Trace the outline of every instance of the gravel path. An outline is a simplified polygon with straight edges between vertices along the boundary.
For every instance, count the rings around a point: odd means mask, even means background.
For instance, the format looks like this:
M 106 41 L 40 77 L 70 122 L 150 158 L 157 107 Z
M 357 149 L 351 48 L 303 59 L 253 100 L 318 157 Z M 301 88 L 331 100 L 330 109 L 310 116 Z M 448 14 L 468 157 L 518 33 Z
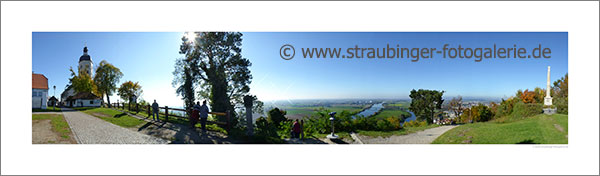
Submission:
M 69 124 L 73 132 L 78 143 L 83 144 L 160 144 L 167 143 L 167 141 L 159 138 L 136 132 L 113 124 L 87 114 L 66 108 L 63 112 L 65 119 Z
M 375 138 L 365 139 L 367 137 L 361 136 L 361 140 L 366 144 L 429 144 L 435 140 L 438 137 L 447 131 L 457 126 L 458 125 L 447 125 L 429 129 L 422 131 L 405 135 L 400 135 L 392 136 L 385 138 L 379 137 Z

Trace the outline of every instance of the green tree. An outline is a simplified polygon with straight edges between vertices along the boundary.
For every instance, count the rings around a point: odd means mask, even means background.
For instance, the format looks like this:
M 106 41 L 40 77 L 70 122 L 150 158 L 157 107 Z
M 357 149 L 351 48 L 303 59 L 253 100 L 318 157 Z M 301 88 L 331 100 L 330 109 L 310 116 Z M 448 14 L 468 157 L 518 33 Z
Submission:
M 68 84 L 67 88 L 71 87 L 74 91 L 78 93 L 81 92 L 90 92 L 95 94 L 97 93 L 97 89 L 95 84 L 94 83 L 94 82 L 90 76 L 84 72 L 82 72 L 78 75 L 76 75 L 72 68 L 70 68 L 71 76 L 69 80 L 69 84 Z
M 557 111 L 558 113 L 567 114 L 568 114 L 568 74 L 565 74 L 565 76 L 558 80 L 553 83 L 553 88 L 552 86 L 553 91 L 554 103 L 556 105 Z
M 269 116 L 267 118 L 268 122 L 274 124 L 277 128 L 278 126 L 279 128 L 280 122 L 285 121 L 287 120 L 286 116 L 285 118 L 286 112 L 287 111 L 281 110 L 278 108 L 274 108 L 270 110 L 267 115 Z
M 174 86 L 178 87 L 178 93 L 186 99 L 193 99 L 194 90 L 198 89 L 199 94 L 210 99 L 210 104 L 214 112 L 234 112 L 235 105 L 243 105 L 242 97 L 248 93 L 252 77 L 249 68 L 251 65 L 250 61 L 241 55 L 242 34 L 238 32 L 194 32 L 193 40 L 183 36 L 179 54 L 186 55 L 177 61 L 181 65 L 177 65 L 174 73 L 177 77 L 174 81 Z M 223 117 L 219 117 L 221 121 Z
M 134 97 L 140 97 L 143 92 L 141 87 L 138 82 L 126 81 L 128 82 L 124 82 L 118 89 L 118 93 L 117 93 L 121 98 L 129 103 L 131 103 L 131 99 Z
M 491 120 L 494 114 L 490 108 L 482 104 L 478 104 L 477 106 L 473 106 L 471 109 L 472 114 L 471 114 L 473 121 L 478 122 L 483 122 Z
M 565 74 L 565 76 L 558 80 L 553 83 L 553 88 L 554 93 L 552 96 L 556 98 L 563 98 L 568 97 L 568 74 Z
M 195 88 L 194 83 L 197 80 L 192 74 L 190 63 L 186 61 L 189 59 L 177 59 L 175 66 L 175 70 L 173 73 L 175 77 L 172 83 L 173 86 L 177 88 L 176 93 L 181 96 L 185 104 L 187 110 L 194 105 L 195 97 L 194 92 Z M 185 44 L 188 39 L 183 38 Z
M 97 86 L 97 90 L 101 97 L 105 95 L 106 95 L 108 107 L 111 107 L 109 96 L 113 94 L 117 87 L 117 84 L 123 75 L 119 68 L 118 68 L 104 60 L 102 60 L 98 65 L 97 69 L 96 70 L 94 78 L 94 82 Z
M 419 89 L 418 91 L 413 89 L 410 93 L 410 97 L 412 100 L 409 109 L 416 115 L 419 120 L 425 120 L 429 123 L 432 123 L 436 110 L 440 109 L 442 104 L 444 100 L 442 98 L 444 91 L 429 90 Z

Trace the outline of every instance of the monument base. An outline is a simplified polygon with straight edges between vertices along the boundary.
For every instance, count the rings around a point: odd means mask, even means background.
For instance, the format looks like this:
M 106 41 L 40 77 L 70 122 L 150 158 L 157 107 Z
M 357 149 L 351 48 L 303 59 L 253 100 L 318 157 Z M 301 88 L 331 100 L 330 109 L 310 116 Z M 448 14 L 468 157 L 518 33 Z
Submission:
M 552 104 L 552 97 L 548 97 L 548 96 L 544 98 L 544 105 L 549 106 L 553 105 Z
M 543 110 L 544 114 L 551 115 L 556 113 L 557 111 L 557 109 L 555 108 L 543 108 Z
M 332 133 L 332 134 L 327 135 L 327 138 L 330 139 L 338 139 L 338 135 L 336 135 Z

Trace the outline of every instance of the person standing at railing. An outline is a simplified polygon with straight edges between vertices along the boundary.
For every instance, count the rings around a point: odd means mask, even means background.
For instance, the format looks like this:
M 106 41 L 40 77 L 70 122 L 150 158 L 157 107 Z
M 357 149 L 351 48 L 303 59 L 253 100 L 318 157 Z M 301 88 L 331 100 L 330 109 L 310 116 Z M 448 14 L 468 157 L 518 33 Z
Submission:
M 153 120 L 155 120 L 159 121 L 159 106 L 156 101 L 155 99 L 152 105 L 152 109 L 153 113 L 152 112 Z
M 199 104 L 199 100 L 198 102 L 196 102 L 192 108 L 192 111 L 190 117 L 191 128 L 194 129 L 195 129 L 195 126 L 198 121 L 200 111 L 201 107 Z
M 206 100 L 204 100 L 202 106 L 201 105 L 199 112 L 200 110 L 199 116 L 200 114 L 200 121 L 203 133 L 204 132 L 206 132 L 206 122 L 208 117 L 209 109 L 206 104 Z

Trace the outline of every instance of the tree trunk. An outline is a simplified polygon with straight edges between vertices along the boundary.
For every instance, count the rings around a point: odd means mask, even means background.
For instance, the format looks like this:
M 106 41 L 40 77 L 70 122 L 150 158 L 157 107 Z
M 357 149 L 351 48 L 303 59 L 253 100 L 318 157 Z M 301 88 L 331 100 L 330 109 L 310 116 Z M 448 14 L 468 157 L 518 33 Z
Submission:
M 110 103 L 110 99 L 108 94 L 106 94 L 107 102 L 109 108 L 112 108 L 112 105 Z

